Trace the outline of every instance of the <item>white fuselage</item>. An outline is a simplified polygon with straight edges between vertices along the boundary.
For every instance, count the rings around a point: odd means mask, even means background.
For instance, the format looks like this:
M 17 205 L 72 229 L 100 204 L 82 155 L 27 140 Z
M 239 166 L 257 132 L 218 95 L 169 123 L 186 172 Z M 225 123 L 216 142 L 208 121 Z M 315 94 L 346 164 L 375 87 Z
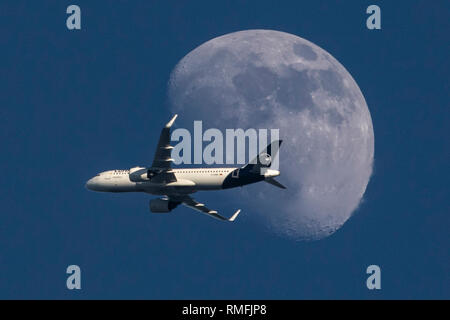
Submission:
M 142 181 L 130 181 L 130 170 L 112 170 L 103 172 L 88 180 L 86 187 L 91 190 L 109 192 L 145 192 L 158 195 L 165 194 L 169 191 L 171 192 L 190 193 L 201 190 L 216 190 L 221 189 L 225 178 L 238 168 L 182 168 L 178 169 L 172 169 L 177 181 L 166 183 L 155 183 L 142 178 Z

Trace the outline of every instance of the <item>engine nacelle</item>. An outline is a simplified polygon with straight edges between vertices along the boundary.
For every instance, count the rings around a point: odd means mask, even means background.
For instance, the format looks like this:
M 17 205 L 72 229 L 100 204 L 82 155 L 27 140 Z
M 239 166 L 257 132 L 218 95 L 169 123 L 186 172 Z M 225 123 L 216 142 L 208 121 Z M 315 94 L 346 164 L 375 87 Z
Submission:
M 170 200 L 162 198 L 158 198 L 160 199 L 156 199 L 150 200 L 149 207 L 150 207 L 150 211 L 154 213 L 167 213 L 171 211 L 179 205 L 179 202 L 170 201 Z
M 129 177 L 130 181 L 135 182 L 140 182 L 149 181 L 149 179 L 147 175 L 147 169 L 143 167 L 134 167 L 129 170 Z

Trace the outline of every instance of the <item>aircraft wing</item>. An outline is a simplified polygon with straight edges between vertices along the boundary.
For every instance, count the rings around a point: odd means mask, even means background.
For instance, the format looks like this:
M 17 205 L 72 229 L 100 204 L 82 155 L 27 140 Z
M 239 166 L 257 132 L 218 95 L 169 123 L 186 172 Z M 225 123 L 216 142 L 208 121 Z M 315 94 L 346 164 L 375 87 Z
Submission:
M 241 210 L 240 209 L 235 212 L 230 218 L 226 218 L 221 215 L 216 211 L 210 209 L 203 204 L 198 202 L 191 197 L 187 195 L 183 196 L 179 196 L 177 197 L 169 196 L 170 199 L 181 202 L 184 206 L 191 208 L 200 212 L 208 215 L 214 218 L 224 221 L 230 221 L 230 222 L 234 221 L 239 214 Z
M 154 172 L 156 176 L 152 179 L 164 182 L 172 182 L 177 181 L 171 167 L 173 160 L 171 157 L 171 152 L 173 148 L 170 144 L 170 140 L 171 128 L 177 117 L 175 114 L 170 121 L 164 127 L 161 132 L 159 140 L 155 153 L 153 162 L 151 166 L 150 170 Z

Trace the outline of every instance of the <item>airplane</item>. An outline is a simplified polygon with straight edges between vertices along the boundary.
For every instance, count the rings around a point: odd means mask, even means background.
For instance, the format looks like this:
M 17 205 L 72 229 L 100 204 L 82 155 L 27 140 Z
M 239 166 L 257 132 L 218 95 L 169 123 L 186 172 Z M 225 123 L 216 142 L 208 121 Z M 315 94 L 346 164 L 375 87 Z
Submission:
M 171 152 L 173 148 L 170 144 L 170 130 L 177 117 L 175 114 L 162 130 L 151 167 L 135 167 L 128 170 L 112 170 L 101 172 L 87 181 L 86 188 L 93 191 L 104 192 L 143 192 L 164 197 L 151 200 L 149 204 L 150 211 L 154 213 L 168 213 L 181 204 L 217 219 L 233 222 L 242 210 L 237 210 L 230 218 L 226 218 L 214 210 L 210 209 L 205 205 L 193 199 L 190 194 L 199 191 L 227 189 L 264 181 L 282 189 L 287 188 L 273 178 L 280 175 L 280 171 L 270 168 L 272 158 L 279 148 L 275 148 L 272 155 L 272 146 L 276 143 L 280 146 L 283 140 L 277 140 L 268 145 L 254 160 L 242 167 L 206 168 L 172 168 Z

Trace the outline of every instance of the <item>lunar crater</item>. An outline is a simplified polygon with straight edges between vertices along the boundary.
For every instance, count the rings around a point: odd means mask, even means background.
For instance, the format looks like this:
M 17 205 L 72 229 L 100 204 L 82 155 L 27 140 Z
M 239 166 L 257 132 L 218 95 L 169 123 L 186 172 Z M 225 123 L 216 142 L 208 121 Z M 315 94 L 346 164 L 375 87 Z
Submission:
M 300 57 L 304 58 L 304 59 L 312 61 L 317 59 L 317 55 L 311 47 L 301 43 L 294 43 L 293 48 L 294 53 Z

